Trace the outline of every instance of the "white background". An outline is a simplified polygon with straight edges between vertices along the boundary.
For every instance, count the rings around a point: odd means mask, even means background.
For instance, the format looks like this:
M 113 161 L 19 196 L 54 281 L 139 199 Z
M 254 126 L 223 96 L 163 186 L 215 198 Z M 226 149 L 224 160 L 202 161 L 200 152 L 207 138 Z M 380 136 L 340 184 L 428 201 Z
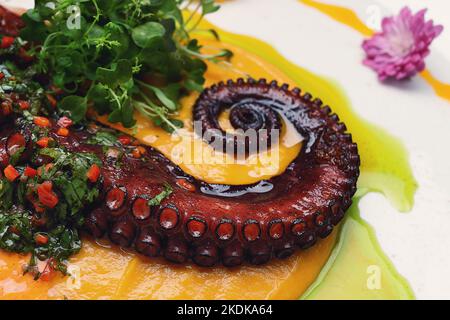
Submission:
M 364 53 L 360 49 L 362 36 L 345 25 L 339 24 L 323 14 L 294 0 L 231 0 L 225 2 L 219 12 L 209 17 L 210 21 L 227 30 L 260 38 L 271 44 L 291 61 L 314 72 L 335 80 L 343 87 L 357 113 L 401 139 L 409 150 L 412 167 L 419 186 L 412 212 L 408 214 L 399 214 L 381 195 L 369 194 L 360 203 L 362 215 L 375 229 L 381 245 L 400 273 L 407 278 L 418 299 L 450 298 L 450 102 L 437 97 L 432 90 L 420 77 L 396 87 L 381 85 L 372 71 L 360 64 Z M 429 7 L 428 16 L 445 26 L 445 30 L 432 46 L 432 53 L 427 61 L 429 70 L 441 80 L 450 83 L 450 0 L 381 0 L 377 1 L 363 0 L 320 0 L 328 3 L 337 4 L 353 9 L 364 21 L 368 21 L 368 7 L 377 5 L 383 14 L 397 13 L 403 5 L 408 5 L 416 11 L 424 7 Z M 33 1 L 19 0 L 0 0 L 0 3 L 17 3 L 23 5 Z

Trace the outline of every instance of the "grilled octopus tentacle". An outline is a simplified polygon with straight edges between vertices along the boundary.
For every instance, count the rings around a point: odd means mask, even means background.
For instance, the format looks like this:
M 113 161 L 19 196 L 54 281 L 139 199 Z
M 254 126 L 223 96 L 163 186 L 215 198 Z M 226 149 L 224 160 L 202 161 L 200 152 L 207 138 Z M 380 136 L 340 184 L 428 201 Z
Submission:
M 93 133 L 71 130 L 70 136 L 62 137 L 56 134 L 57 126 L 54 122 L 49 135 L 70 152 L 94 152 L 103 162 L 101 195 L 95 207 L 87 209 L 85 229 L 95 237 L 108 236 L 112 242 L 123 247 L 132 247 L 138 252 L 149 257 L 163 256 L 168 260 L 178 263 L 184 263 L 190 259 L 200 266 L 212 266 L 218 263 L 231 267 L 247 262 L 258 265 L 267 262 L 273 257 L 282 259 L 291 255 L 298 248 L 308 248 L 316 242 L 317 238 L 326 237 L 343 217 L 350 204 L 356 189 L 360 161 L 356 145 L 336 115 L 318 99 L 313 100 L 309 94 L 301 95 L 299 89 L 289 90 L 286 85 L 279 87 L 275 82 L 239 80 L 235 82 L 222 83 L 205 90 L 194 105 L 194 119 L 200 121 L 204 128 L 218 128 L 217 117 L 224 108 L 239 107 L 238 111 L 232 112 L 237 129 L 243 120 L 249 128 L 279 128 L 281 116 L 289 120 L 305 139 L 301 152 L 281 175 L 254 185 L 236 186 L 212 185 L 196 180 L 189 176 L 153 148 L 145 147 L 146 151 L 141 159 L 136 159 L 126 153 L 118 165 L 118 156 L 126 147 L 116 146 L 112 152 L 105 152 L 104 146 L 87 144 Z M 29 142 L 30 129 L 7 121 L 0 128 L 0 166 L 7 164 L 11 148 L 19 146 L 27 150 Z M 165 184 L 169 184 L 174 191 L 158 205 L 151 206 L 148 201 L 165 190 Z M 217 137 L 225 141 L 230 138 L 223 132 Z M 257 115 L 246 121 L 246 116 L 256 111 Z M 24 152 L 22 161 L 27 161 L 28 152 Z
M 246 186 L 211 185 L 191 178 L 152 147 L 144 147 L 146 151 L 140 160 L 126 154 L 119 162 L 117 158 L 127 147 L 117 146 L 105 153 L 104 146 L 88 144 L 93 132 L 72 130 L 66 138 L 56 134 L 58 127 L 53 121 L 49 135 L 68 151 L 94 153 L 103 161 L 101 192 L 96 206 L 86 209 L 85 229 L 97 238 L 107 235 L 113 242 L 123 247 L 132 247 L 138 252 L 149 257 L 163 256 L 168 260 L 182 264 L 190 259 L 200 266 L 212 266 L 219 263 L 229 267 L 237 266 L 247 261 L 253 264 L 262 264 L 274 257 L 282 259 L 291 256 L 298 247 L 304 249 L 313 245 L 317 239 L 329 235 L 351 204 L 356 188 L 360 162 L 357 147 L 344 125 L 328 106 L 322 106 L 322 102 L 307 93 L 301 95 L 299 88 L 289 90 L 288 86 L 271 82 L 240 79 L 236 82 L 219 83 L 204 91 L 194 106 L 194 120 L 200 122 L 199 131 L 211 131 L 215 147 L 220 149 L 229 146 L 238 151 L 240 136 L 228 134 L 219 127 L 218 117 L 224 109 L 230 109 L 230 121 L 235 129 L 255 129 L 258 133 L 258 143 L 244 138 L 243 150 L 246 155 L 261 148 L 260 141 L 267 141 L 270 148 L 272 132 L 281 128 L 283 118 L 288 120 L 305 139 L 301 152 L 282 174 L 269 180 Z M 10 109 L 1 107 L 0 112 L 0 169 L 6 167 L 18 147 L 24 149 L 18 162 L 41 166 L 53 160 L 42 156 L 29 159 L 32 152 L 31 129 L 13 121 Z M 0 6 L 0 30 L 2 34 L 16 36 L 23 25 L 21 19 Z M 150 205 L 148 200 L 163 192 L 167 183 L 174 191 L 158 205 Z

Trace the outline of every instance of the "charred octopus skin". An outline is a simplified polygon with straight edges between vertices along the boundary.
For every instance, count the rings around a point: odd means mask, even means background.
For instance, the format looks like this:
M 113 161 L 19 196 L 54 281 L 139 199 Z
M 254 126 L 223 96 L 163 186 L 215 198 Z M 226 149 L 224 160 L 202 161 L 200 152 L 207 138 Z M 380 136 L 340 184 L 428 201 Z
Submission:
M 273 258 L 287 258 L 298 249 L 305 249 L 314 245 L 318 238 L 323 238 L 330 234 L 334 226 L 340 221 L 351 204 L 356 188 L 360 162 L 356 145 L 336 115 L 319 100 L 306 93 L 302 95 L 299 89 L 289 90 L 287 85 L 278 86 L 276 82 L 268 83 L 264 80 L 239 80 L 212 86 L 199 97 L 194 107 L 194 119 L 202 122 L 203 128 L 217 128 L 217 117 L 224 108 L 232 108 L 238 106 L 239 110 L 231 111 L 231 117 L 251 113 L 256 109 L 259 117 L 251 118 L 259 123 L 254 124 L 246 122 L 248 127 L 275 129 L 280 125 L 281 115 L 291 123 L 305 139 L 300 154 L 281 175 L 254 185 L 229 186 L 208 184 L 190 177 L 152 147 L 140 147 L 142 157 L 136 158 L 131 155 L 127 146 L 119 144 L 105 151 L 105 146 L 92 144 L 93 130 L 70 130 L 70 135 L 63 137 L 58 135 L 56 122 L 50 121 L 50 137 L 69 152 L 93 152 L 101 161 L 101 190 L 97 204 L 86 209 L 85 229 L 96 238 L 107 236 L 114 243 L 122 247 L 133 248 L 138 252 L 149 257 L 162 256 L 175 263 L 184 263 L 190 260 L 199 266 L 210 267 L 220 263 L 230 268 L 245 263 L 260 265 Z M 17 146 L 27 149 L 31 128 L 17 125 L 18 121 L 3 121 L 0 131 L 0 148 L 6 165 L 9 157 Z M 166 190 L 168 184 L 173 192 L 156 205 L 148 201 Z M 21 162 L 26 163 L 28 153 L 24 152 Z M 236 127 L 240 120 L 235 118 Z M 228 139 L 223 131 L 223 139 Z

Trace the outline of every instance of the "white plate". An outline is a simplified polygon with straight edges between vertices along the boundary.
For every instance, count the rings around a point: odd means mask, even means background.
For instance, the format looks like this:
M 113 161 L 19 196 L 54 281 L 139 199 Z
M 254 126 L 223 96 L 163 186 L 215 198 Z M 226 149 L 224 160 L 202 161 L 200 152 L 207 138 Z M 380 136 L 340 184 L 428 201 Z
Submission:
M 450 238 L 450 102 L 437 97 L 429 86 L 419 76 L 407 83 L 397 87 L 381 85 L 373 72 L 361 64 L 363 53 L 360 47 L 362 40 L 360 34 L 347 27 L 336 22 L 321 13 L 294 0 L 234 0 L 225 2 L 219 12 L 209 17 L 210 21 L 229 31 L 250 35 L 262 39 L 276 47 L 282 54 L 295 63 L 314 72 L 335 80 L 343 87 L 357 113 L 402 139 L 410 154 L 410 159 L 419 187 L 412 212 L 408 214 L 399 214 L 381 195 L 369 194 L 360 203 L 362 215 L 376 230 L 379 242 L 400 273 L 406 277 L 419 299 L 450 299 L 450 256 L 448 252 Z M 427 5 L 429 9 L 429 16 L 446 27 L 443 34 L 433 43 L 432 52 L 427 61 L 429 70 L 442 81 L 450 82 L 450 2 L 439 0 L 420 1 L 374 0 L 320 0 L 329 3 L 337 4 L 353 9 L 366 22 L 375 7 L 382 14 L 396 13 L 405 3 L 417 11 Z M 16 0 L 0 0 L 0 4 L 19 6 L 31 5 L 34 1 Z

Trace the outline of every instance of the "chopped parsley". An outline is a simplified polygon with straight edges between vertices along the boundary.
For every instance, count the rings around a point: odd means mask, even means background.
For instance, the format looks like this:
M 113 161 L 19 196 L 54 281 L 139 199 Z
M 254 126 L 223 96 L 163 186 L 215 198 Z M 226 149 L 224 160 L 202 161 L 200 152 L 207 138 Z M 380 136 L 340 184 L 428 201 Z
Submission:
M 71 256 L 79 251 L 81 247 L 81 241 L 77 230 L 84 224 L 84 209 L 95 202 L 99 195 L 99 186 L 87 180 L 87 172 L 94 164 L 101 165 L 101 161 L 94 154 L 86 153 L 70 153 L 61 148 L 51 148 L 39 149 L 38 154 L 47 156 L 53 159 L 51 168 L 44 165 L 38 168 L 39 175 L 11 182 L 4 178 L 0 179 L 0 248 L 9 251 L 32 255 L 30 263 L 26 271 L 33 271 L 35 276 L 39 277 L 35 270 L 36 260 L 51 260 L 54 269 L 66 273 L 65 261 Z M 53 190 L 57 190 L 57 204 L 52 208 L 48 208 L 40 213 L 26 209 L 30 206 L 36 208 L 45 207 L 39 195 L 39 188 L 45 183 L 50 182 Z M 45 238 L 45 243 L 36 242 L 37 237 Z M 17 167 L 21 173 L 25 170 L 21 167 Z
M 164 190 L 153 198 L 148 201 L 148 205 L 151 206 L 155 206 L 160 205 L 162 201 L 170 195 L 173 191 L 172 187 L 168 184 L 165 184 L 164 186 Z
M 118 139 L 115 133 L 104 130 L 101 130 L 96 133 L 86 142 L 90 144 L 101 145 L 107 147 L 112 147 L 117 145 Z
M 84 222 L 84 217 L 82 209 L 91 204 L 96 200 L 99 194 L 99 190 L 91 185 L 88 181 L 87 176 L 87 172 L 94 163 L 101 167 L 101 161 L 94 154 L 86 153 L 71 153 L 59 148 L 47 148 L 39 151 L 40 154 L 48 156 L 54 159 L 54 166 L 48 171 L 43 170 L 40 179 L 46 181 L 52 181 L 63 196 L 64 201 L 58 203 L 55 209 L 55 218 L 60 224 L 68 220 L 72 220 L 71 222 L 78 227 L 82 226 Z
M 0 249 L 12 252 L 16 252 L 24 254 L 31 254 L 30 264 L 25 268 L 25 272 L 33 272 L 36 280 L 40 277 L 40 273 L 36 269 L 37 260 L 51 260 L 54 268 L 66 274 L 67 270 L 65 262 L 69 257 L 78 252 L 81 248 L 81 243 L 77 229 L 73 227 L 65 227 L 60 225 L 44 232 L 36 229 L 32 223 L 32 217 L 31 213 L 19 207 L 13 207 L 8 210 L 0 210 Z M 46 238 L 46 243 L 42 243 L 37 245 L 36 240 L 38 236 Z

